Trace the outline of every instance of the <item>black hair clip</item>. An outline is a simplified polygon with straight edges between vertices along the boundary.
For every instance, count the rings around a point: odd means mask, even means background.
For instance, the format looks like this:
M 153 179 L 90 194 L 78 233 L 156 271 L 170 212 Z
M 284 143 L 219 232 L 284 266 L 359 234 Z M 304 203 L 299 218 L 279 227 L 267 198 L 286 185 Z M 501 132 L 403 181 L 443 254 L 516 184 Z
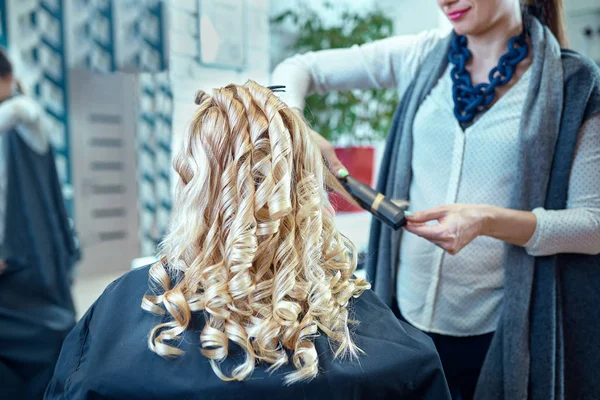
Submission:
M 286 85 L 275 85 L 273 86 L 268 86 L 267 88 L 271 90 L 271 91 L 275 93 L 280 92 L 285 92 Z

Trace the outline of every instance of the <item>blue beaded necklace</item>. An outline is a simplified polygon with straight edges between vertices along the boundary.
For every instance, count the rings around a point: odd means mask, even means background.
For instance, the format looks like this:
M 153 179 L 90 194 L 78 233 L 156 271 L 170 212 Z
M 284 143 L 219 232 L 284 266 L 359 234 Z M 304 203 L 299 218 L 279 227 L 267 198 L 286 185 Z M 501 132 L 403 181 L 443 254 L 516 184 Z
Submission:
M 467 63 L 471 56 L 471 52 L 467 49 L 467 40 L 465 36 L 456 35 L 453 40 L 449 54 L 449 62 L 454 65 L 451 72 L 451 76 L 453 83 L 454 114 L 460 123 L 470 123 L 477 113 L 481 112 L 488 108 L 495 98 L 495 89 L 506 84 L 512 79 L 518 63 L 528 56 L 528 46 L 524 32 L 510 39 L 508 45 L 508 51 L 500 59 L 497 66 L 492 69 L 489 74 L 489 83 L 483 83 L 473 86 L 470 74 L 466 68 Z

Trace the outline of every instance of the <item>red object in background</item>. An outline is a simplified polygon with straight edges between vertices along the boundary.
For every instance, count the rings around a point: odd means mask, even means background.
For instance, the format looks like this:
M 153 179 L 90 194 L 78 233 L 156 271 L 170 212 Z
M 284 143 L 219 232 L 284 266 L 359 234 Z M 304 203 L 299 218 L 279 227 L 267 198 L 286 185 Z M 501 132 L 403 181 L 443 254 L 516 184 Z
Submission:
M 356 179 L 370 186 L 373 186 L 374 165 L 375 157 L 375 148 L 372 146 L 365 146 L 353 147 L 335 147 L 336 154 L 342 163 L 347 169 L 349 173 Z M 361 208 L 353 205 L 336 192 L 329 193 L 329 198 L 336 212 L 356 212 L 365 211 Z

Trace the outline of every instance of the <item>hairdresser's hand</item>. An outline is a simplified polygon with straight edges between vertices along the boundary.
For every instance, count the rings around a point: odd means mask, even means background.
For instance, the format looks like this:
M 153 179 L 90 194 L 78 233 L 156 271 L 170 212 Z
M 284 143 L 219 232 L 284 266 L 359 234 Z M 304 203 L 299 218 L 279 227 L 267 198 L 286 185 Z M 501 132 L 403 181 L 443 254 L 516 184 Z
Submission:
M 7 265 L 5 261 L 1 259 L 0 260 L 0 274 L 1 276 L 6 269 L 7 269 Z
M 327 162 L 330 170 L 335 176 L 338 176 L 338 172 L 342 169 L 347 170 L 342 163 L 338 158 L 335 152 L 335 148 L 331 143 L 318 133 L 312 130 L 311 129 L 312 140 L 316 143 Z
M 486 205 L 475 205 L 454 204 L 437 207 L 424 211 L 406 214 L 407 221 L 406 230 L 426 239 L 445 250 L 452 255 L 456 254 L 475 239 L 486 231 L 486 225 L 489 218 L 489 213 L 490 207 Z M 433 226 L 427 225 L 424 223 L 436 220 L 440 223 Z

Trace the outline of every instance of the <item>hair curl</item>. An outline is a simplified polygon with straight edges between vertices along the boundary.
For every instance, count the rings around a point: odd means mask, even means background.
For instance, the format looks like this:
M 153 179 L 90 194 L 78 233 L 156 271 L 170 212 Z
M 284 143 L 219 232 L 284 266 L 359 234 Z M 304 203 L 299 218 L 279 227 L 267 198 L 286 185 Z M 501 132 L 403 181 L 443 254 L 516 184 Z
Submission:
M 203 311 L 207 320 L 200 336 L 202 352 L 209 360 L 216 375 L 223 380 L 245 380 L 251 375 L 257 362 L 270 364 L 269 371 L 275 370 L 291 361 L 297 370 L 285 376 L 286 384 L 311 379 L 318 375 L 318 356 L 312 339 L 321 332 L 328 337 L 335 357 L 356 357 L 360 351 L 352 341 L 348 325 L 348 301 L 370 287 L 364 280 L 352 278 L 356 267 L 355 249 L 351 242 L 334 228 L 334 212 L 328 200 L 326 185 L 335 181 L 327 170 L 317 147 L 310 139 L 308 126 L 299 114 L 289 108 L 268 89 L 250 81 L 242 86 L 233 85 L 214 90 L 212 96 L 199 91 L 195 100 L 199 106 L 187 135 L 174 161 L 174 167 L 180 178 L 177 186 L 170 231 L 161 246 L 161 260 L 150 268 L 150 279 L 155 293 L 146 295 L 142 302 L 142 309 L 161 315 L 168 313 L 168 321 L 154 326 L 148 338 L 149 349 L 163 357 L 171 357 L 183 354 L 175 345 L 190 325 L 193 311 Z M 228 357 L 231 341 L 245 353 L 245 360 L 227 374 L 219 364 Z M 171 279 L 177 273 L 180 279 Z

